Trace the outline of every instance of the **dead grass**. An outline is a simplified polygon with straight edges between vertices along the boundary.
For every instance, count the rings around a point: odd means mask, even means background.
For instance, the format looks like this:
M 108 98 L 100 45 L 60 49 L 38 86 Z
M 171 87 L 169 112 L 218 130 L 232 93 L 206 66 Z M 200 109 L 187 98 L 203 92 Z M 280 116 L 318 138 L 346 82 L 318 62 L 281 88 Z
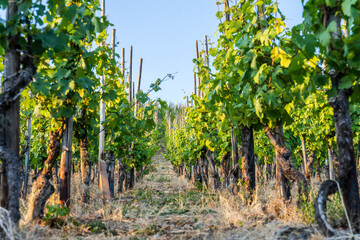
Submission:
M 277 233 L 290 235 L 298 233 L 302 233 L 312 239 L 324 239 L 311 225 L 311 213 L 307 215 L 298 209 L 295 200 L 288 204 L 279 198 L 273 181 L 258 187 L 253 202 L 248 204 L 247 197 L 241 193 L 235 196 L 226 191 L 201 191 L 195 188 L 185 179 L 177 177 L 170 164 L 163 159 L 161 155 L 157 155 L 154 159 L 156 171 L 147 175 L 138 183 L 134 189 L 120 195 L 115 194 L 117 198 L 105 205 L 101 199 L 101 194 L 95 184 L 91 186 L 91 203 L 83 204 L 80 200 L 80 174 L 75 174 L 72 179 L 72 188 L 71 211 L 69 216 L 62 218 L 65 224 L 61 229 L 47 226 L 33 226 L 22 219 L 21 224 L 22 239 L 175 239 L 278 239 Z M 54 194 L 48 202 L 48 206 L 57 204 L 58 195 Z M 26 202 L 22 202 L 21 208 L 22 213 L 26 213 Z

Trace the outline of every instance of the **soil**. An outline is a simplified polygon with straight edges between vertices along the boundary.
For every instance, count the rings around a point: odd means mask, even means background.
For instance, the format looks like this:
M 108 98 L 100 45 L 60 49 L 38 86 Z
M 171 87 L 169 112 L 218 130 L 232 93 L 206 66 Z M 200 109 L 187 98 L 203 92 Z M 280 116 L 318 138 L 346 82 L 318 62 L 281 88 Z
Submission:
M 265 210 L 256 210 L 260 213 L 251 216 L 239 211 L 238 201 L 227 192 L 202 191 L 190 184 L 188 180 L 177 176 L 170 163 L 164 159 L 160 152 L 154 158 L 153 170 L 137 183 L 135 188 L 122 194 L 116 199 L 105 205 L 92 206 L 92 204 L 80 207 L 80 203 L 74 203 L 70 216 L 65 219 L 55 219 L 47 222 L 46 226 L 33 227 L 25 225 L 22 230 L 26 233 L 24 238 L 29 239 L 322 239 L 314 227 L 291 222 L 290 224 L 285 221 L 280 221 L 275 217 L 264 214 Z

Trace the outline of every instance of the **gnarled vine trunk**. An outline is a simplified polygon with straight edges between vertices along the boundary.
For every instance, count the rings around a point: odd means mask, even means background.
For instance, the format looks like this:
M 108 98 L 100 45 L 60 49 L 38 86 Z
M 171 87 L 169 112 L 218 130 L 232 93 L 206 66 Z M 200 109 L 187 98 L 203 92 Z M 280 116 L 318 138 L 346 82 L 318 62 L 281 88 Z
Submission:
M 124 165 L 122 161 L 123 161 L 122 158 L 119 161 L 119 168 L 118 185 L 118 193 L 122 193 L 124 190 L 123 185 L 124 187 L 124 183 L 126 176 L 126 174 Z
M 267 127 L 269 126 L 264 127 L 266 135 L 275 148 L 276 158 L 276 165 L 277 163 L 276 170 L 277 178 L 282 190 L 282 195 L 285 200 L 289 199 L 290 195 L 290 185 L 288 181 L 291 180 L 296 181 L 298 185 L 299 194 L 301 194 L 303 190 L 307 191 L 307 182 L 303 174 L 299 171 L 294 168 L 292 161 L 291 155 L 291 151 L 286 147 L 285 142 L 285 136 L 284 136 L 282 124 L 278 124 L 273 128 Z
M 241 147 L 242 159 L 241 157 L 242 165 L 242 169 L 243 181 L 245 182 L 245 186 L 247 190 L 251 197 L 254 194 L 255 190 L 256 181 L 255 176 L 255 167 L 254 148 L 253 131 L 252 127 L 243 126 L 242 129 L 242 142 Z
M 337 69 L 333 69 L 330 65 L 329 73 L 331 80 L 332 86 L 336 91 L 336 96 L 329 99 L 329 104 L 333 107 L 337 147 L 337 151 L 339 163 L 339 167 L 337 177 L 342 193 L 343 200 L 352 226 L 356 233 L 360 232 L 360 207 L 359 188 L 357 179 L 355 153 L 354 150 L 352 132 L 352 122 L 350 114 L 350 109 L 349 98 L 352 93 L 351 87 L 348 89 L 342 89 L 339 87 L 342 81 L 343 77 L 345 77 L 344 73 Z M 335 27 L 334 32 L 330 32 L 331 36 L 331 44 L 327 47 L 327 51 L 331 54 L 337 53 L 343 49 L 341 36 L 341 14 L 338 13 L 339 9 L 336 7 L 327 7 L 324 5 L 322 9 L 323 21 L 324 27 L 328 27 L 333 22 Z
M 340 185 L 346 209 L 349 215 L 350 220 L 356 232 L 360 232 L 360 209 L 359 188 L 357 178 L 355 156 L 353 145 L 352 132 L 352 123 L 350 115 L 349 97 L 351 92 L 348 90 L 338 90 L 337 96 L 330 99 L 330 104 L 334 110 L 334 119 L 336 134 L 337 147 L 338 151 L 339 169 L 337 179 Z M 333 76 L 332 79 L 333 85 L 339 84 L 340 80 L 342 76 Z
M 108 178 L 110 193 L 111 198 L 114 198 L 114 181 L 115 163 L 115 156 L 113 151 L 108 151 L 106 154 L 106 166 Z
M 206 157 L 205 156 L 201 156 L 199 163 L 199 167 L 202 183 L 204 185 L 208 188 L 209 187 L 208 182 L 208 178 L 206 176 L 204 168 L 206 160 Z
M 50 132 L 49 137 L 49 143 L 46 162 L 44 162 L 44 166 L 39 176 L 33 184 L 31 194 L 29 199 L 29 203 L 27 215 L 27 219 L 32 221 L 36 223 L 41 223 L 44 214 L 44 210 L 46 202 L 49 198 L 54 192 L 54 186 L 50 182 L 53 167 L 60 153 L 61 147 L 60 142 L 63 132 L 63 125 L 58 130 Z
M 2 194 L 0 202 L 1 206 L 9 210 L 12 222 L 17 226 L 20 218 L 19 201 L 21 185 L 19 149 L 20 121 L 20 95 L 23 89 L 27 87 L 32 80 L 37 71 L 29 57 L 30 52 L 25 52 L 21 59 L 20 57 L 19 34 L 7 36 L 8 43 L 8 47 L 5 52 L 4 61 L 4 69 L 2 87 L 2 91 L 0 97 L 0 157 L 2 161 L 1 192 Z M 18 0 L 9 1 L 7 8 L 7 29 L 16 28 L 13 18 L 18 13 Z M 20 63 L 23 63 L 23 68 L 20 72 Z
M 221 166 L 221 170 L 223 175 L 223 179 L 222 184 L 223 184 L 223 188 L 228 188 L 230 184 L 231 163 L 230 160 L 230 154 L 228 151 L 222 158 L 220 166 Z
M 216 171 L 215 158 L 214 153 L 209 150 L 206 150 L 206 157 L 209 163 L 210 171 L 209 186 L 213 186 L 214 189 L 219 189 L 220 187 L 220 178 L 218 172 Z
M 320 228 L 323 232 L 324 233 L 329 236 L 335 235 L 337 232 L 336 230 L 332 228 L 332 227 L 327 220 L 326 211 L 327 201 L 329 196 L 337 192 L 338 188 L 336 182 L 331 180 L 326 180 L 321 184 L 319 192 L 317 197 L 315 201 L 315 218 Z
M 133 189 L 135 185 L 135 167 L 133 167 L 130 169 L 129 182 L 129 189 Z

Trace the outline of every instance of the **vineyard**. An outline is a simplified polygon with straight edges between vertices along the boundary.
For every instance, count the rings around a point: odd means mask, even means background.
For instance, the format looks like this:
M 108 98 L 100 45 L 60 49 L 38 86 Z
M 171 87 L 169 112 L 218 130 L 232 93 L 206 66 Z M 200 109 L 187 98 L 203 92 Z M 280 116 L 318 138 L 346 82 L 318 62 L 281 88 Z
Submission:
M 223 0 L 211 3 L 219 6 L 217 37 L 213 43 L 208 36 L 195 44 L 193 93 L 185 98 L 186 102 L 176 104 L 149 97 L 160 90 L 165 81 L 177 81 L 175 74 L 164 72 L 149 86 L 142 86 L 143 58 L 139 60 L 138 81 L 133 78 L 133 47 L 118 54 L 116 32 L 106 15 L 105 0 L 0 0 L 0 10 L 6 13 L 6 18 L 0 17 L 0 68 L 1 84 L 0 107 L 0 239 L 302 239 L 360 239 L 360 205 L 359 190 L 360 152 L 360 62 L 356 56 L 360 55 L 360 2 L 356 0 L 302 0 L 303 19 L 300 24 L 288 29 L 277 0 Z

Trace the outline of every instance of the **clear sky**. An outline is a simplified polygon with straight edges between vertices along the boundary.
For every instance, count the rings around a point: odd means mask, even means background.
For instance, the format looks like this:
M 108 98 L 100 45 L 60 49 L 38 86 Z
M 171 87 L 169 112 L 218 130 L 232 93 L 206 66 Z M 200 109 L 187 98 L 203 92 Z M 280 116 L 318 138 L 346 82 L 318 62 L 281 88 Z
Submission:
M 140 57 L 144 59 L 143 65 L 141 89 L 145 91 L 149 89 L 150 84 L 158 78 L 162 78 L 169 73 L 177 73 L 174 80 L 163 83 L 161 87 L 162 91 L 149 95 L 152 99 L 160 97 L 162 99 L 173 103 L 184 102 L 184 96 L 189 95 L 193 92 L 193 70 L 194 66 L 192 59 L 196 57 L 195 46 L 195 40 L 204 41 L 204 35 L 208 35 L 212 43 L 216 41 L 215 35 L 219 21 L 216 16 L 218 7 L 215 0 L 106 0 L 106 14 L 113 26 L 117 30 L 116 41 L 118 42 L 117 53 L 121 56 L 121 48 L 126 48 L 126 61 L 128 64 L 130 46 L 133 45 L 133 80 L 137 81 L 138 75 L 138 66 Z M 288 28 L 302 21 L 302 9 L 301 0 L 278 0 L 280 9 L 287 19 Z M 0 11 L 0 17 L 5 17 L 4 11 Z M 111 34 L 112 29 L 110 27 L 107 31 Z
M 177 73 L 174 80 L 163 83 L 161 92 L 150 95 L 152 99 L 160 97 L 161 99 L 175 103 L 184 102 L 183 97 L 191 94 L 193 90 L 193 70 L 194 66 L 192 59 L 196 56 L 195 49 L 195 40 L 203 41 L 204 35 L 208 35 L 213 42 L 216 40 L 215 34 L 219 21 L 216 17 L 218 7 L 215 0 L 138 0 L 134 1 L 114 0 L 106 0 L 106 14 L 117 30 L 116 36 L 118 44 L 117 53 L 121 54 L 121 48 L 126 48 L 126 60 L 128 63 L 130 45 L 133 45 L 134 50 L 133 67 L 133 79 L 137 81 L 138 75 L 138 65 L 140 57 L 144 59 L 143 66 L 141 89 L 145 90 L 149 89 L 150 84 L 158 78 L 161 78 L 168 73 Z M 302 6 L 300 0 L 278 0 L 280 9 L 287 18 L 287 23 L 289 27 L 301 22 L 302 16 Z

